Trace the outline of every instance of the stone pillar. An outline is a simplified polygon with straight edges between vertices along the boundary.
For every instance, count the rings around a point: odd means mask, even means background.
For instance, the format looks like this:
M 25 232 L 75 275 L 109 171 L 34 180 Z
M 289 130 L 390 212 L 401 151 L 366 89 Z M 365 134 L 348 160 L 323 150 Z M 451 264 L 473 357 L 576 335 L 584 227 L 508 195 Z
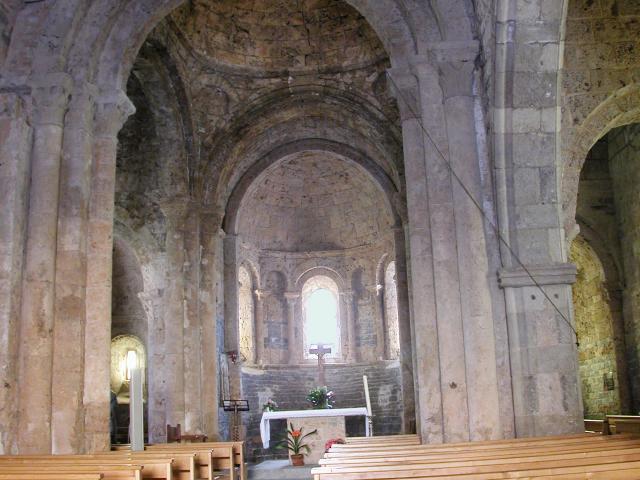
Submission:
M 424 136 L 420 123 L 421 119 L 420 92 L 417 77 L 408 69 L 393 68 L 389 73 L 393 90 L 397 98 L 401 116 L 408 213 L 407 239 L 410 255 L 408 259 L 411 276 L 411 300 L 412 336 L 414 344 L 414 386 L 416 405 L 420 419 L 417 431 L 424 443 L 440 443 L 444 441 L 440 363 L 434 281 L 432 235 L 430 225 L 430 206 L 427 185 L 426 155 L 434 156 L 435 152 L 425 151 Z
M 475 128 L 484 129 L 484 124 L 476 125 L 474 84 L 476 71 L 475 60 L 478 52 L 477 45 L 472 44 L 466 49 L 444 49 L 437 51 L 437 56 L 443 58 L 438 64 L 443 92 L 450 165 L 461 183 L 449 174 L 446 182 L 451 185 L 459 286 L 464 345 L 463 343 L 467 390 L 467 401 L 469 412 L 469 440 L 497 439 L 502 437 L 501 419 L 494 326 L 497 317 L 492 307 L 492 297 L 488 282 L 498 284 L 493 272 L 490 268 L 488 254 L 489 248 L 485 231 L 485 220 L 478 206 L 492 212 L 491 204 L 483 200 L 478 141 L 479 133 Z
M 110 361 L 112 285 L 112 260 L 114 203 L 117 143 L 117 135 L 125 121 L 134 111 L 133 105 L 122 91 L 102 91 L 95 105 L 91 176 L 86 253 L 86 314 L 84 351 L 92 353 L 84 357 L 84 387 L 83 400 L 85 420 L 84 430 L 86 451 L 105 451 L 109 449 Z
M 4 386 L 0 390 L 0 454 L 16 453 L 17 446 L 18 390 L 18 339 L 20 312 L 24 242 L 28 209 L 29 159 L 32 137 L 32 132 L 24 99 L 16 92 L 0 93 L 0 129 L 3 133 L 0 143 L 0 233 L 0 316 L 0 385 Z
M 254 292 L 255 312 L 254 310 L 255 322 L 255 355 L 254 364 L 260 364 L 264 363 L 264 299 L 267 293 L 263 290 L 257 289 Z
M 200 216 L 200 279 L 198 289 L 199 318 L 201 331 L 202 371 L 200 372 L 202 385 L 202 396 L 200 400 L 203 410 L 203 423 L 202 430 L 211 440 L 219 439 L 218 414 L 218 382 L 216 376 L 218 362 L 217 335 L 223 332 L 217 332 L 215 294 L 215 284 L 222 272 L 216 271 L 216 253 L 219 240 L 218 231 L 221 220 L 219 215 L 213 212 L 202 212 Z
M 237 235 L 227 234 L 224 239 L 224 323 L 225 327 L 224 338 L 224 347 L 226 352 L 239 352 L 239 332 L 238 317 L 239 307 L 238 288 L 239 244 Z M 238 361 L 234 363 L 229 362 L 229 381 L 231 398 L 241 398 L 241 374 Z
M 202 333 L 199 313 L 198 290 L 201 251 L 200 246 L 200 222 L 198 205 L 188 205 L 188 210 L 185 215 L 184 228 L 184 257 L 182 267 L 184 279 L 184 291 L 183 296 L 184 320 L 183 324 L 184 392 L 185 417 L 182 425 L 185 432 L 201 432 L 203 425 L 203 415 L 201 398 L 203 381 L 202 374 L 202 346 L 201 337 Z
M 353 312 L 354 304 L 354 295 L 352 291 L 344 291 L 339 293 L 344 306 L 344 311 L 346 315 L 345 319 L 347 327 L 347 346 L 346 359 L 348 363 L 354 363 L 358 361 L 358 358 L 356 346 L 356 333 L 355 322 Z
M 289 364 L 292 365 L 299 363 L 301 361 L 300 348 L 300 341 L 297 333 L 298 329 L 296 323 L 296 305 L 297 301 L 300 296 L 299 292 L 285 292 L 284 296 L 286 300 L 288 308 L 288 336 Z
M 155 375 L 154 381 L 164 381 L 166 396 L 166 405 L 167 423 L 173 425 L 180 423 L 184 426 L 185 414 L 185 366 L 184 337 L 185 331 L 184 327 L 187 322 L 187 314 L 185 298 L 185 287 L 184 266 L 186 261 L 185 240 L 191 233 L 186 232 L 186 219 L 189 208 L 185 200 L 177 200 L 161 206 L 166 219 L 166 289 L 164 293 L 164 326 L 165 332 L 164 355 L 164 368 Z
M 567 1 L 547 2 L 539 8 L 520 8 L 508 0 L 500 0 L 496 12 L 496 60 L 493 74 L 495 89 L 493 97 L 493 143 L 495 191 L 500 233 L 527 268 L 543 286 L 549 297 L 568 320 L 572 323 L 572 297 L 570 285 L 573 275 L 566 264 L 565 233 L 562 227 L 558 176 L 563 160 L 560 154 L 561 103 L 557 95 L 561 90 L 561 63 L 563 48 L 558 19 L 566 15 Z M 500 276 L 504 289 L 508 329 L 516 436 L 563 434 L 584 430 L 575 341 L 571 329 L 531 280 L 505 246 L 501 244 L 501 259 L 504 268 Z M 514 33 L 516 29 L 520 32 L 545 32 L 533 35 Z
M 84 374 L 84 347 L 86 311 L 86 261 L 93 139 L 94 102 L 97 91 L 93 85 L 87 84 L 75 87 L 65 121 L 60 178 L 56 264 L 54 340 L 52 380 L 55 388 L 52 398 L 52 452 L 58 454 L 69 454 L 82 451 L 84 446 L 83 390 Z
M 55 287 L 55 268 L 60 166 L 64 120 L 71 89 L 71 80 L 66 74 L 52 74 L 41 79 L 32 87 L 33 113 L 33 142 L 31 156 L 31 183 L 29 189 L 29 206 L 23 276 L 21 310 L 19 383 L 18 448 L 21 454 L 51 452 L 52 367 Z
M 403 402 L 403 432 L 410 432 L 411 425 L 415 420 L 415 403 L 413 379 L 413 358 L 414 354 L 411 337 L 411 320 L 409 312 L 409 302 L 406 257 L 405 232 L 403 227 L 399 226 L 394 228 L 394 238 L 398 318 L 400 353 L 399 361 L 401 370 Z
M 382 298 L 383 293 L 382 286 L 374 283 L 373 285 L 367 285 L 368 294 L 372 304 L 371 308 L 374 318 L 374 330 L 376 337 L 376 346 L 374 351 L 375 361 L 383 360 L 388 357 L 385 356 L 385 347 L 388 342 L 386 341 L 387 333 L 385 326 Z

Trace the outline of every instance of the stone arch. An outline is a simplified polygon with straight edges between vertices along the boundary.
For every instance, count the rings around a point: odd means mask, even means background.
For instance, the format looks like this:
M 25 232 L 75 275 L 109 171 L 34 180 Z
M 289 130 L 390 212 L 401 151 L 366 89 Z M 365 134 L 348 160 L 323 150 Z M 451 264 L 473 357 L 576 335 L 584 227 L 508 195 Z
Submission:
M 615 128 L 640 121 L 640 83 L 634 83 L 618 90 L 597 106 L 576 130 L 568 147 L 562 175 L 562 200 L 565 230 L 567 234 L 567 241 L 570 242 L 577 232 L 575 228 L 575 220 L 580 173 L 590 150 L 596 142 L 610 131 Z
M 295 283 L 297 291 L 301 291 L 304 284 L 311 278 L 317 276 L 325 276 L 334 281 L 341 292 L 346 289 L 346 283 L 343 277 L 334 269 L 324 266 L 316 266 L 306 270 L 297 276 Z
M 621 412 L 621 387 L 619 367 L 623 362 L 618 356 L 615 343 L 615 334 L 611 309 L 611 300 L 607 292 L 604 268 L 597 254 L 582 236 L 577 236 L 571 244 L 571 260 L 576 263 L 578 271 L 577 280 L 573 288 L 576 329 L 580 340 L 579 352 L 583 399 L 586 418 L 597 418 L 611 412 Z M 607 375 L 614 379 L 615 385 L 608 384 Z
M 241 178 L 232 191 L 226 206 L 225 216 L 223 228 L 226 232 L 237 234 L 238 218 L 242 201 L 252 184 L 260 175 L 285 157 L 296 153 L 309 150 L 331 152 L 360 167 L 382 191 L 384 200 L 386 205 L 392 213 L 396 224 L 401 224 L 403 216 L 405 219 L 404 204 L 400 198 L 400 194 L 393 182 L 381 168 L 367 156 L 351 146 L 323 139 L 307 139 L 283 145 L 272 150 L 253 165 Z

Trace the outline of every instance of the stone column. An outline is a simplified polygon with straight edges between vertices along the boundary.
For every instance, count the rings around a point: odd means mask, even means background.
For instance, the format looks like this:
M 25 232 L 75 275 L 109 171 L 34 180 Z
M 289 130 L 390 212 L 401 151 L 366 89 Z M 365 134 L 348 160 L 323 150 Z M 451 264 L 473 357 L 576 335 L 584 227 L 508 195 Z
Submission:
M 409 312 L 409 303 L 406 258 L 405 231 L 403 227 L 398 226 L 393 229 L 394 236 L 397 300 L 400 355 L 399 359 L 401 371 L 403 402 L 403 431 L 408 432 L 415 419 L 415 403 L 413 379 L 413 358 L 414 354 L 411 337 L 411 320 Z
M 24 264 L 21 309 L 19 384 L 18 447 L 20 453 L 51 453 L 52 362 L 55 285 L 55 268 L 60 166 L 64 120 L 71 89 L 71 80 L 66 74 L 53 74 L 40 79 L 32 86 L 33 114 L 33 142 L 31 156 L 31 183 L 29 189 L 29 206 Z
M 488 215 L 493 211 L 492 203 L 483 199 L 478 141 L 478 137 L 485 127 L 482 121 L 477 126 L 474 87 L 476 71 L 475 61 L 479 47 L 472 42 L 467 48 L 453 48 L 444 47 L 433 53 L 439 58 L 438 66 L 444 99 L 444 110 L 450 165 L 455 173 L 446 180 L 451 186 L 457 257 L 457 264 L 464 345 L 464 355 L 469 416 L 469 440 L 497 439 L 502 437 L 500 404 L 494 326 L 497 316 L 492 307 L 492 297 L 488 282 L 498 285 L 494 273 L 490 268 L 488 254 L 489 248 L 497 249 L 497 245 L 488 245 L 485 229 L 485 220 L 479 207 L 487 210 Z
M 255 339 L 256 343 L 255 348 L 255 357 L 254 362 L 256 365 L 264 363 L 264 299 L 267 293 L 263 290 L 257 289 L 254 291 L 255 313 Z
M 165 332 L 164 355 L 164 368 L 155 375 L 154 381 L 163 381 L 166 393 L 166 401 L 167 423 L 173 425 L 180 423 L 184 426 L 185 414 L 185 354 L 184 350 L 185 336 L 185 331 L 184 327 L 187 321 L 187 314 L 185 298 L 185 288 L 184 265 L 187 260 L 185 248 L 185 240 L 191 233 L 186 232 L 186 219 L 189 208 L 185 199 L 178 199 L 161 206 L 166 219 L 166 289 L 164 293 L 164 326 Z
M 378 284 L 374 284 L 366 287 L 370 293 L 370 297 L 373 303 L 374 323 L 374 329 L 376 336 L 375 360 L 377 361 L 387 359 L 389 357 L 385 355 L 385 349 L 388 342 L 387 339 L 388 333 L 385 324 L 383 302 L 383 286 Z
M 198 205 L 190 204 L 185 215 L 184 228 L 184 257 L 182 267 L 184 279 L 183 305 L 184 311 L 183 334 L 184 342 L 183 346 L 184 368 L 184 393 L 185 415 L 183 426 L 185 432 L 201 432 L 203 425 L 203 415 L 201 399 L 203 382 L 202 373 L 202 344 L 201 339 L 202 331 L 199 313 L 198 290 L 201 251 L 200 244 L 200 222 Z
M 440 443 L 444 441 L 440 363 L 437 317 L 436 313 L 432 237 L 430 222 L 430 207 L 427 183 L 428 178 L 425 157 L 428 153 L 432 158 L 436 153 L 425 151 L 424 136 L 420 123 L 421 119 L 420 91 L 417 77 L 408 69 L 395 68 L 389 71 L 392 88 L 397 98 L 401 116 L 408 213 L 407 239 L 410 254 L 408 261 L 411 272 L 411 299 L 412 337 L 414 344 L 414 387 L 417 412 L 421 420 L 417 428 L 423 443 Z
M 0 93 L 0 129 L 3 133 L 0 143 L 0 233 L 0 316 L 0 366 L 0 384 L 5 387 L 0 389 L 0 437 L 0 454 L 16 453 L 18 429 L 17 425 L 18 409 L 18 343 L 23 261 L 23 252 L 28 209 L 29 159 L 32 137 L 32 132 L 24 99 L 20 95 L 19 91 Z
M 201 387 L 202 395 L 201 401 L 203 412 L 203 423 L 202 430 L 211 440 L 219 439 L 218 414 L 218 382 L 216 376 L 218 361 L 217 335 L 223 333 L 217 331 L 215 293 L 215 284 L 222 272 L 216 270 L 217 261 L 216 256 L 219 240 L 218 231 L 221 220 L 219 215 L 214 212 L 204 212 L 200 216 L 200 279 L 198 289 L 198 299 L 201 334 L 200 338 L 202 355 Z
M 348 363 L 354 363 L 358 361 L 358 357 L 356 343 L 356 330 L 353 312 L 354 304 L 353 306 L 354 295 L 352 291 L 344 291 L 339 293 L 344 306 L 344 312 L 347 314 L 345 319 L 347 327 L 347 346 L 346 359 Z
M 239 244 L 237 235 L 227 234 L 224 239 L 224 323 L 225 327 L 224 338 L 224 347 L 226 352 L 239 352 L 239 328 L 238 317 L 239 307 L 238 288 Z M 229 362 L 229 383 L 232 398 L 241 398 L 241 374 L 238 361 L 234 363 Z
M 287 332 L 289 356 L 289 364 L 292 365 L 299 363 L 301 359 L 300 353 L 299 338 L 297 334 L 296 315 L 296 305 L 297 301 L 300 296 L 299 292 L 285 292 L 284 296 L 286 300 L 288 309 L 288 328 Z
M 86 451 L 105 451 L 109 449 L 110 362 L 112 283 L 113 224 L 117 142 L 117 135 L 125 121 L 134 111 L 133 105 L 123 91 L 102 91 L 95 105 L 91 176 L 86 253 L 86 314 L 84 352 L 92 352 L 84 358 L 84 387 L 83 400 L 85 420 L 84 430 Z
M 84 348 L 86 309 L 86 261 L 93 139 L 94 102 L 98 90 L 92 85 L 75 86 L 65 123 L 60 179 L 56 265 L 55 308 L 53 364 L 52 378 L 55 390 L 52 400 L 52 452 L 58 454 L 68 454 L 82 451 L 84 446 L 84 420 L 82 415 L 84 371 Z

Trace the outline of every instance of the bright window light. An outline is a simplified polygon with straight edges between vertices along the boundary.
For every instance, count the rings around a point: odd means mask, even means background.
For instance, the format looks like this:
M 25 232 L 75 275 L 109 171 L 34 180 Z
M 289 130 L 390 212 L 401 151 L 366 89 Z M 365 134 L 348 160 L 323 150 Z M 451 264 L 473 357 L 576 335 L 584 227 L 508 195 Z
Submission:
M 317 358 L 308 351 L 320 345 L 331 348 L 331 354 L 327 354 L 327 358 L 338 358 L 340 354 L 340 340 L 338 290 L 337 286 L 333 280 L 324 276 L 318 276 L 310 279 L 305 285 L 302 292 L 303 302 L 304 320 L 305 358 Z

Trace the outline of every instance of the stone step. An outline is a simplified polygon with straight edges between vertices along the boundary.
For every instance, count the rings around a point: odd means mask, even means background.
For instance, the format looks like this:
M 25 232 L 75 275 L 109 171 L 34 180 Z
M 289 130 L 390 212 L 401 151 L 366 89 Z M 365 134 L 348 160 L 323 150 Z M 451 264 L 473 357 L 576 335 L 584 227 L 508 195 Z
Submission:
M 258 464 L 249 466 L 248 471 L 248 476 L 249 480 L 309 480 L 312 478 L 311 469 L 318 465 L 306 465 L 302 467 L 292 467 L 288 460 L 268 460 Z

